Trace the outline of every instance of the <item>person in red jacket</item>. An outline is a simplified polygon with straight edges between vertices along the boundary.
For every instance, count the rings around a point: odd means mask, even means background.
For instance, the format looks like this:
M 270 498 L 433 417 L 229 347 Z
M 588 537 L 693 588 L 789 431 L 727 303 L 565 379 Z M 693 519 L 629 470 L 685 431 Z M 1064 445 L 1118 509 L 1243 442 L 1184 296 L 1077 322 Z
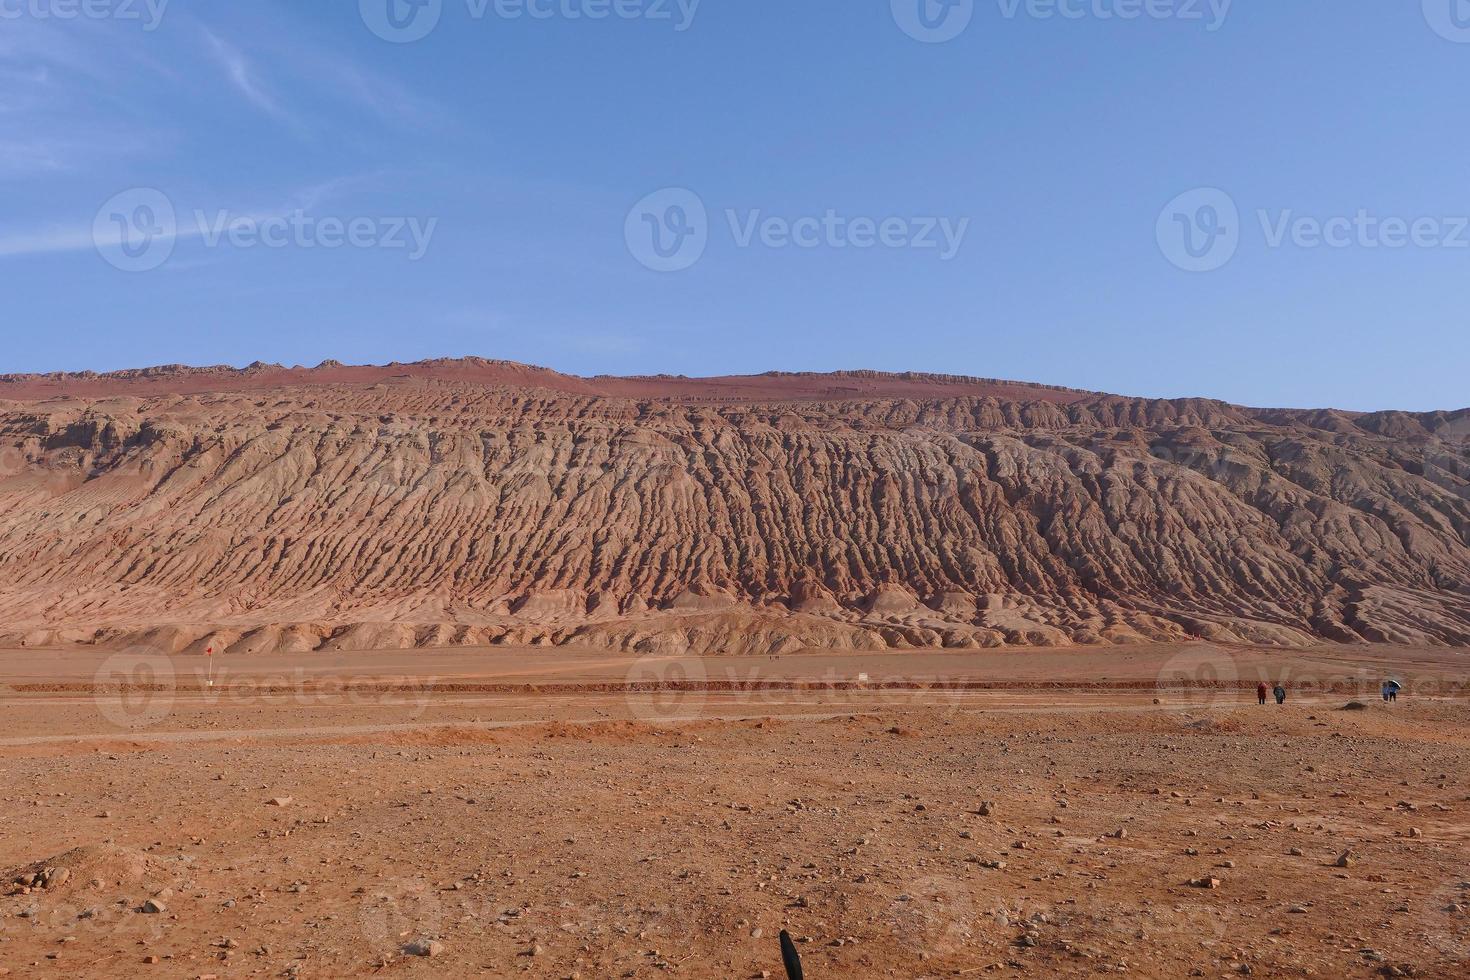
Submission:
M 1268 689 L 1264 682 L 1258 684 L 1257 690 L 1258 702 L 1261 706 L 1267 704 Z

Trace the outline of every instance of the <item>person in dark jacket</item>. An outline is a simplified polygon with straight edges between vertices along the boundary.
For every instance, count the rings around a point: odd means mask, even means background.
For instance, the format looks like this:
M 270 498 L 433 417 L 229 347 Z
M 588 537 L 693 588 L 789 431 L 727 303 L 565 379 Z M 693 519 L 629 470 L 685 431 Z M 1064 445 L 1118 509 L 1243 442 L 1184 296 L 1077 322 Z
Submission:
M 1279 682 L 1274 689 L 1274 694 L 1277 705 L 1284 705 L 1287 695 L 1286 689 Z

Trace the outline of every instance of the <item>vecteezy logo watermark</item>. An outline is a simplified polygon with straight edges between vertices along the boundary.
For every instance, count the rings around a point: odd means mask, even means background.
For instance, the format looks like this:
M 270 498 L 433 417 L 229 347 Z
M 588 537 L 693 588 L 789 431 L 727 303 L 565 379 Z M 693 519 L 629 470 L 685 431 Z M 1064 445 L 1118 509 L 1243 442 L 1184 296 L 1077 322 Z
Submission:
M 99 209 L 93 224 L 93 241 L 100 255 L 111 264 L 126 272 L 151 271 L 169 260 L 180 238 L 198 239 L 207 248 L 327 249 L 339 248 L 404 250 L 409 261 L 420 260 L 427 252 L 439 219 L 410 216 L 316 216 L 301 209 L 275 214 L 237 214 L 227 209 L 210 212 L 200 209 L 193 210 L 190 223 L 180 226 L 173 202 L 157 189 L 137 188 L 115 195 Z
M 1167 205 L 1160 214 L 1156 226 L 1156 236 L 1160 249 L 1168 260 L 1185 271 L 1206 272 L 1221 268 L 1234 257 L 1240 242 L 1240 219 L 1238 209 L 1229 195 L 1219 189 L 1201 188 L 1178 196 Z
M 707 695 L 708 678 L 702 661 L 696 657 L 681 657 L 665 654 L 653 653 L 642 656 L 631 665 L 625 679 L 626 700 L 631 714 L 639 720 L 650 723 L 663 723 L 698 717 L 703 708 Z
M 112 20 L 124 22 L 140 22 L 143 30 L 149 32 L 156 30 L 163 20 L 170 0 L 0 0 L 0 20 L 20 20 L 24 19 L 66 21 L 83 20 Z
M 173 709 L 175 697 L 175 674 L 173 660 L 158 651 L 142 648 L 131 648 L 107 657 L 94 674 L 93 691 L 94 703 L 103 717 L 119 728 L 128 730 L 153 726 L 166 719 Z
M 119 193 L 109 200 L 98 210 L 93 227 L 93 240 L 100 254 L 112 265 L 126 272 L 141 272 L 156 269 L 167 261 L 173 252 L 177 236 L 176 214 L 171 200 L 159 190 L 138 188 Z
M 1423 12 L 1426 20 L 1432 29 L 1443 38 L 1458 43 L 1470 43 L 1470 0 L 1422 0 Z
M 1206 643 L 1194 643 L 1181 650 L 1162 665 L 1156 679 L 1156 686 L 1161 691 L 1180 691 L 1193 702 L 1206 706 L 1239 701 L 1240 674 L 1234 655 L 1228 651 Z
M 437 26 L 443 14 L 443 0 L 359 0 L 360 14 L 364 22 L 373 33 L 384 40 L 395 43 L 409 43 L 426 38 Z
M 723 213 L 734 247 L 744 249 L 756 246 L 777 250 L 851 249 L 934 250 L 941 261 L 952 260 L 961 249 L 970 223 L 970 218 L 848 216 L 828 208 L 823 214 L 793 217 L 765 215 L 760 209 L 726 209 Z M 661 272 L 681 271 L 694 265 L 704 255 L 712 230 L 706 206 L 696 193 L 682 188 L 661 190 L 640 200 L 628 213 L 624 227 L 625 243 L 635 259 L 649 269 Z
M 445 924 L 448 911 L 436 890 L 426 880 L 400 878 L 377 884 L 362 897 L 358 912 L 362 933 L 370 949 L 381 958 L 392 959 L 405 945 L 404 940 L 418 941 L 439 935 Z
M 650 194 L 638 202 L 628 213 L 624 229 L 625 241 L 632 256 L 647 268 L 660 272 L 680 271 L 691 267 L 703 256 L 709 240 L 709 219 L 704 203 L 694 192 L 681 188 L 669 188 Z
M 464 0 L 465 14 L 472 22 L 492 18 L 506 21 L 559 19 L 572 21 L 637 20 L 671 23 L 676 32 L 686 32 L 692 25 L 702 0 Z M 378 37 L 393 43 L 409 43 L 424 39 L 437 28 L 444 14 L 445 0 L 359 0 L 360 15 L 367 26 Z
M 926 43 L 942 43 L 955 39 L 967 29 L 974 15 L 974 0 L 890 0 L 892 14 L 899 27 L 913 39 Z
M 1275 251 L 1289 246 L 1300 249 L 1470 249 L 1470 216 L 1381 216 L 1361 207 L 1354 214 L 1323 217 L 1297 214 L 1293 209 L 1258 209 L 1255 214 L 1266 248 Z M 1156 231 L 1161 252 L 1177 267 L 1194 272 L 1214 271 L 1228 263 L 1239 247 L 1244 230 L 1236 202 L 1222 190 L 1207 188 L 1188 192 L 1172 200 L 1159 215 Z
M 955 952 L 972 937 L 976 914 L 970 891 L 963 882 L 940 875 L 921 877 L 911 883 L 891 903 L 888 916 L 894 932 L 905 945 L 933 955 L 943 956 Z

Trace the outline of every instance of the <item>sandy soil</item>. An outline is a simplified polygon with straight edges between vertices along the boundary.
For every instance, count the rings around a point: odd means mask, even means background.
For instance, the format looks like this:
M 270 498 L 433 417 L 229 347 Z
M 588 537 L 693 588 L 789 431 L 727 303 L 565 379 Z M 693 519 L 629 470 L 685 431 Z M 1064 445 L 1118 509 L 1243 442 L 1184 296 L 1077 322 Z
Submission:
M 785 927 L 798 941 L 808 977 L 1093 976 L 1463 977 L 1470 973 L 1469 701 L 1452 696 L 1460 656 L 1452 651 L 1259 651 L 1159 647 L 1092 655 L 1037 652 L 759 658 L 626 658 L 561 650 L 403 653 L 120 663 L 107 654 L 0 653 L 0 873 L 0 971 L 15 976 L 298 976 L 779 977 L 777 934 Z M 1391 673 L 1410 685 L 1399 703 L 1342 711 L 1350 695 L 1325 689 Z M 1258 707 L 1249 686 L 1267 675 L 1293 688 L 1286 707 Z M 52 868 L 48 883 L 12 883 Z M 939 690 L 933 681 L 994 686 Z

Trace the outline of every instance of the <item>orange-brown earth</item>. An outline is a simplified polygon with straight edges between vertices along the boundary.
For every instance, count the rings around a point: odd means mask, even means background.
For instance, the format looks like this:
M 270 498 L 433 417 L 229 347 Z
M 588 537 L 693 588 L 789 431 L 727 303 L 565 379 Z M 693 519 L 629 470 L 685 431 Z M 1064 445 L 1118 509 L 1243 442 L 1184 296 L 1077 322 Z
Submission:
M 292 977 L 445 976 L 756 978 L 781 975 L 777 932 L 793 934 L 809 977 L 1292 977 L 1454 980 L 1470 974 L 1470 780 L 1463 765 L 1470 738 L 1468 702 L 1421 695 L 1347 711 L 1341 694 L 1258 707 L 1249 692 L 938 691 L 594 692 L 557 696 L 401 691 L 347 692 L 313 681 L 282 692 L 235 684 L 144 692 L 0 690 L 0 974 L 16 977 Z M 805 657 L 783 657 L 761 669 L 799 676 Z M 1242 676 L 1278 666 L 1274 655 L 1240 659 Z M 988 654 L 950 654 L 949 673 Z M 709 658 L 708 670 L 735 669 L 740 660 Z
M 1248 409 L 1205 399 L 1148 400 L 989 380 L 864 372 L 712 379 L 572 377 L 537 368 L 475 359 L 373 367 L 154 369 L 116 374 L 0 376 L 0 646 L 138 645 L 167 652 L 263 653 L 500 644 L 733 653 L 1123 644 L 1196 638 L 1289 647 L 1372 642 L 1429 646 L 1470 644 L 1470 412 L 1418 414 Z

